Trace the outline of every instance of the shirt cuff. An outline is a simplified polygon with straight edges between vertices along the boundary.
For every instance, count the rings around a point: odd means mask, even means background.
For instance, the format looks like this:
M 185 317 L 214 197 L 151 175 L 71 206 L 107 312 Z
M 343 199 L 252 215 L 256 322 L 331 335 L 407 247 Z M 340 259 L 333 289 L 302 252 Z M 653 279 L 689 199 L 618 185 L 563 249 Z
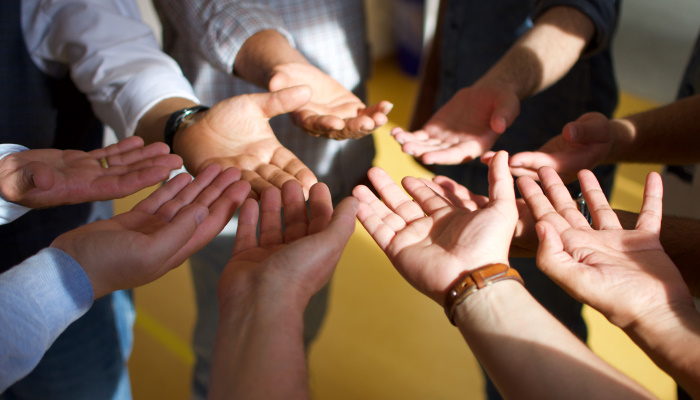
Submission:
M 188 80 L 180 73 L 170 69 L 153 68 L 143 70 L 132 78 L 123 88 L 114 101 L 114 107 L 118 112 L 105 115 L 104 120 L 113 128 L 118 139 L 121 140 L 128 136 L 133 135 L 139 121 L 150 109 L 162 100 L 175 97 L 184 98 L 198 104 L 200 103 Z M 109 115 L 118 117 L 110 120 Z
M 595 32 L 593 37 L 581 57 L 589 56 L 609 47 L 617 24 L 618 16 L 618 5 L 616 0 L 601 0 L 597 1 L 591 0 L 584 1 L 580 0 L 544 0 L 539 2 L 534 17 L 536 19 L 549 9 L 556 6 L 567 6 L 578 10 L 589 18 L 595 26 Z
M 3 225 L 12 222 L 32 209 L 9 201 L 0 193 L 0 225 Z M 0 144 L 0 160 L 9 154 L 16 153 L 28 150 L 26 147 L 14 144 Z

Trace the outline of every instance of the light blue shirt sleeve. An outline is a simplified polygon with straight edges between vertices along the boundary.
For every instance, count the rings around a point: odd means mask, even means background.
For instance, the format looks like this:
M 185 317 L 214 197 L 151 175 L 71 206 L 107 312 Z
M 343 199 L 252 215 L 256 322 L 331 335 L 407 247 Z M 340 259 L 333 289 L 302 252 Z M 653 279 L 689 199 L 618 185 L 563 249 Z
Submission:
M 10 202 L 5 199 L 0 191 L 0 225 L 3 225 L 12 222 L 32 209 Z M 24 151 L 29 149 L 23 146 L 15 144 L 0 144 L 0 160 L 10 154 Z
M 85 272 L 75 260 L 63 251 L 53 248 L 46 248 L 27 260 L 0 275 L 0 354 L 0 393 L 33 370 L 56 338 L 73 322 L 87 312 L 94 300 L 92 286 Z

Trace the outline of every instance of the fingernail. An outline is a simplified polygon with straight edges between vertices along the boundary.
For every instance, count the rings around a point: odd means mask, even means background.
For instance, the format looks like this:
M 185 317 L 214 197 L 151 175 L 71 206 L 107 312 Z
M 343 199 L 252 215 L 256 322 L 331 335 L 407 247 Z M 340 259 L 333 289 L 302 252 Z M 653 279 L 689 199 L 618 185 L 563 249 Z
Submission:
M 394 106 L 394 104 L 393 103 L 389 103 L 389 104 L 383 107 L 383 112 L 384 114 L 388 114 L 393 110 Z
M 569 125 L 569 128 L 568 126 L 570 140 L 571 142 L 575 142 L 576 140 L 577 133 L 576 129 L 574 125 Z
M 510 165 L 510 167 L 521 167 L 522 165 L 522 163 L 520 162 L 512 162 Z
M 402 139 L 396 138 L 396 140 L 399 144 L 403 145 L 404 144 L 404 140 Z
M 411 151 L 404 151 L 405 153 L 411 156 L 414 156 L 414 153 Z

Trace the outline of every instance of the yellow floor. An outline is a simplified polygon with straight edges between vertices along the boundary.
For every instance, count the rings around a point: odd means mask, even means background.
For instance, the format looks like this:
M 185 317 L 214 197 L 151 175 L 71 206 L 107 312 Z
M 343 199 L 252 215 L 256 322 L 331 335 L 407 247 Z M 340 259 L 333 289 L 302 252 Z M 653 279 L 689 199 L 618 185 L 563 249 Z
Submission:
M 329 313 L 321 334 L 309 353 L 311 386 L 314 399 L 452 399 L 456 394 L 461 398 L 480 399 L 482 378 L 476 362 L 456 330 L 447 321 L 440 307 L 414 290 L 401 278 L 359 223 L 358 228 L 347 246 L 332 282 Z M 195 313 L 193 291 L 187 267 L 172 272 L 159 281 L 135 291 L 138 316 L 135 331 L 136 340 L 130 367 L 135 399 L 189 399 L 189 379 L 193 358 L 188 346 Z M 428 172 L 413 162 L 387 134 L 392 125 L 406 125 L 410 114 L 416 85 L 414 80 L 401 74 L 392 61 L 378 62 L 370 87 L 370 103 L 384 98 L 395 103 L 390 125 L 374 134 L 378 150 L 376 165 L 382 166 L 397 180 L 407 175 L 430 176 Z M 674 384 L 620 331 L 594 311 L 586 309 L 584 314 L 590 326 L 590 345 L 597 353 L 647 387 L 661 399 L 675 399 Z M 620 170 L 612 199 L 614 207 L 638 211 L 644 175 L 659 166 L 624 165 Z M 654 106 L 638 99 L 622 96 L 621 108 L 625 114 Z M 127 210 L 142 193 L 118 203 L 118 211 Z

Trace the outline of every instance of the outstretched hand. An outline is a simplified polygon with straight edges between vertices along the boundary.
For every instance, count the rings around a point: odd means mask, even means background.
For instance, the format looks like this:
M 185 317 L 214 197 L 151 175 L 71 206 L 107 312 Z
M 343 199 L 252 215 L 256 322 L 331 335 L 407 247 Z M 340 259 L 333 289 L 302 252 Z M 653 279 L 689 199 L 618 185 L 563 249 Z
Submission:
M 353 198 L 344 199 L 333 211 L 330 192 L 326 184 L 318 183 L 311 188 L 308 205 L 308 211 L 300 185 L 293 181 L 285 184 L 281 191 L 275 188 L 266 189 L 262 195 L 259 209 L 257 203 L 251 199 L 246 200 L 241 209 L 233 255 L 220 278 L 218 289 L 220 304 L 239 299 L 239 295 L 256 284 L 262 286 L 264 290 L 273 290 L 275 299 L 288 298 L 283 295 L 291 293 L 291 298 L 298 301 L 302 310 L 310 298 L 328 282 L 346 244 L 354 230 L 357 204 Z M 259 240 L 256 235 L 257 220 L 261 221 Z M 279 217 L 284 206 L 284 221 Z
M 511 173 L 516 176 L 527 176 L 533 179 L 538 179 L 537 171 L 541 167 L 550 167 L 557 171 L 565 183 L 574 182 L 577 178 L 577 172 L 583 169 L 591 169 L 602 163 L 610 153 L 614 142 L 611 121 L 601 113 L 594 112 L 583 115 L 576 120 L 565 125 L 561 134 L 552 138 L 536 151 L 513 154 L 510 161 Z M 483 155 L 481 161 L 487 163 L 494 153 L 490 152 Z
M 556 172 L 550 168 L 542 168 L 538 174 L 546 192 L 546 197 L 539 186 L 530 178 L 520 178 L 517 185 L 537 221 L 537 230 L 540 241 L 537 259 L 539 268 L 574 297 L 598 310 L 614 324 L 624 329 L 635 323 L 639 318 L 646 318 L 657 312 L 666 312 L 679 304 L 692 306 L 692 298 L 678 270 L 664 251 L 659 241 L 662 207 L 662 185 L 660 176 L 653 172 L 647 177 L 642 208 L 634 230 L 623 230 L 615 213 L 610 207 L 594 175 L 588 170 L 580 171 L 579 178 L 584 196 L 592 215 L 594 228 L 589 225 Z
M 374 130 L 384 125 L 389 121 L 387 115 L 394 106 L 387 101 L 382 101 L 375 105 L 368 107 L 356 96 L 338 82 L 311 64 L 299 63 L 289 63 L 277 67 L 274 75 L 269 84 L 270 91 L 274 91 L 298 85 L 307 85 L 311 87 L 312 94 L 311 100 L 291 113 L 292 120 L 298 126 L 311 135 L 339 140 L 360 138 L 369 134 Z
M 520 112 L 520 104 L 517 95 L 504 87 L 493 85 L 476 85 L 458 91 L 449 101 L 432 116 L 422 129 L 411 133 L 399 128 L 392 129 L 392 135 L 402 146 L 403 151 L 417 158 L 424 164 L 461 164 L 475 159 L 491 148 L 498 138 L 513 122 Z
M 369 178 L 381 196 L 383 203 L 365 185 L 354 188 L 353 195 L 359 200 L 358 219 L 406 280 L 421 292 L 442 305 L 448 289 L 463 273 L 489 264 L 508 263 L 508 251 L 518 217 L 512 178 L 508 171 L 506 152 L 499 152 L 492 162 L 489 172 L 489 201 L 476 210 L 457 206 L 441 196 L 419 179 L 407 177 L 401 183 L 408 195 L 381 169 L 375 167 L 369 171 Z
M 213 239 L 223 228 L 249 193 L 250 185 L 244 181 L 240 181 L 240 171 L 232 168 L 221 172 L 221 167 L 213 165 L 206 168 L 192 181 L 190 174 L 180 174 L 166 183 L 137 205 L 130 211 L 106 220 L 97 221 L 60 235 L 51 245 L 68 253 L 82 266 L 91 282 L 95 299 L 116 290 L 136 287 L 153 281 L 184 262 L 191 255 Z
M 182 167 L 182 160 L 177 155 L 170 155 L 168 146 L 162 143 L 155 143 L 144 147 L 144 141 L 138 137 L 130 137 L 108 147 L 87 152 L 74 150 L 38 149 L 9 154 L 0 161 L 0 191 L 5 199 L 23 206 L 33 208 L 41 208 L 95 201 L 109 200 L 123 197 L 167 179 L 171 170 Z M 100 158 L 105 158 L 109 167 L 104 169 L 100 162 Z
M 194 123 L 174 136 L 174 150 L 183 157 L 187 170 L 196 175 L 207 166 L 215 163 L 225 167 L 235 167 L 241 170 L 242 178 L 250 183 L 256 196 L 260 195 L 265 188 L 272 186 L 280 188 L 286 181 L 297 181 L 303 186 L 305 194 L 317 180 L 313 172 L 290 151 L 279 142 L 269 124 L 269 119 L 277 115 L 290 112 L 297 109 L 308 102 L 311 97 L 310 88 L 303 86 L 298 86 L 270 93 L 252 94 L 236 96 L 220 102 L 207 111 Z
M 435 176 L 432 181 L 425 179 L 420 179 L 424 184 L 457 207 L 465 208 L 474 211 L 480 208 L 486 207 L 489 203 L 488 197 L 472 193 L 468 188 L 445 176 Z M 535 257 L 538 246 L 538 240 L 535 228 L 535 222 L 525 201 L 520 197 L 516 202 L 519 217 L 516 226 L 509 253 L 509 257 Z

